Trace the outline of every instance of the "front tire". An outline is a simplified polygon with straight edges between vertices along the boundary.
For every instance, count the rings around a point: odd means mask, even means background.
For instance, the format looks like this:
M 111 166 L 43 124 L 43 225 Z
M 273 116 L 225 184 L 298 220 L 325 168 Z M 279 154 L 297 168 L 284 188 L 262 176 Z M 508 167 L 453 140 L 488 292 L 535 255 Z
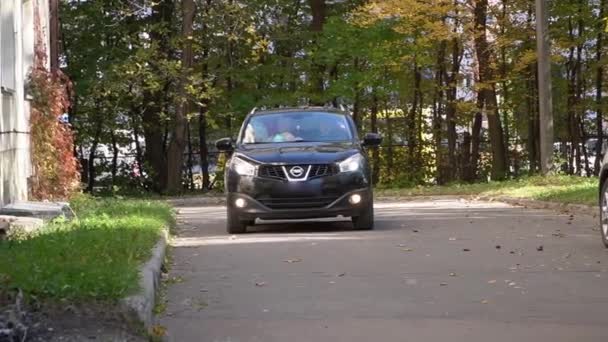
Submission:
M 361 211 L 359 216 L 352 218 L 353 225 L 355 229 L 360 230 L 374 230 L 374 216 L 373 201 L 370 201 L 366 208 Z
M 233 209 L 229 208 L 227 210 L 227 232 L 230 234 L 241 234 L 246 233 L 248 221 L 240 221 L 237 214 Z
M 599 208 L 600 206 L 600 228 L 603 245 L 608 248 L 608 180 L 605 180 L 603 183 L 600 195 Z

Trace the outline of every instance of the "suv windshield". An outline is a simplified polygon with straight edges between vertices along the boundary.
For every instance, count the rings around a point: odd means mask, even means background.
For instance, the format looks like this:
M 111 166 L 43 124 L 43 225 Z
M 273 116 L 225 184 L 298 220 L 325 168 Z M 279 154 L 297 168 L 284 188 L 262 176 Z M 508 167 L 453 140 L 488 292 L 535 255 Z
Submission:
M 336 113 L 316 112 L 286 112 L 282 113 L 261 114 L 252 116 L 248 122 L 242 140 L 242 144 L 257 144 L 287 142 L 338 142 L 351 141 L 353 137 L 348 121 L 345 115 Z

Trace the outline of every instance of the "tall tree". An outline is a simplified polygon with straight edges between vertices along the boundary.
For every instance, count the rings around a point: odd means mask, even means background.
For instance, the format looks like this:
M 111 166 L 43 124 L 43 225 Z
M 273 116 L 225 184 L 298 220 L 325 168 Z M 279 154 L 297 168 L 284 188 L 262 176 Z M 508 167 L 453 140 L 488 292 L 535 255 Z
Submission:
M 507 174 L 507 170 L 503 132 L 496 97 L 496 88 L 494 76 L 495 75 L 493 65 L 494 59 L 492 48 L 488 42 L 487 33 L 487 24 L 488 0 L 474 0 L 474 8 L 475 36 L 474 41 L 479 71 L 478 78 L 478 90 L 479 104 L 482 110 L 484 110 L 488 120 L 489 134 L 492 152 L 492 178 L 496 180 L 501 180 L 505 178 Z
M 604 64 L 603 60 L 604 29 L 605 25 L 604 20 L 605 14 L 606 0 L 600 0 L 599 5 L 598 17 L 596 31 L 597 29 L 596 48 L 596 92 L 595 96 L 596 112 L 596 128 L 597 142 L 595 148 L 596 156 L 594 166 L 594 170 L 595 176 L 599 174 L 601 158 L 599 157 L 603 150 L 603 141 L 604 137 L 603 126 L 603 82 Z
M 173 128 L 171 138 L 168 149 L 167 162 L 168 171 L 166 192 L 171 193 L 177 193 L 182 191 L 182 181 L 183 159 L 186 143 L 187 116 L 192 107 L 190 102 L 187 98 L 187 93 L 188 79 L 190 75 L 193 61 L 193 51 L 192 47 L 193 35 L 193 26 L 195 7 L 194 0 L 182 0 L 182 13 L 183 17 L 182 26 L 182 33 L 181 37 L 183 46 L 181 61 L 181 76 L 178 83 L 178 94 L 175 105 L 175 115 L 173 119 Z

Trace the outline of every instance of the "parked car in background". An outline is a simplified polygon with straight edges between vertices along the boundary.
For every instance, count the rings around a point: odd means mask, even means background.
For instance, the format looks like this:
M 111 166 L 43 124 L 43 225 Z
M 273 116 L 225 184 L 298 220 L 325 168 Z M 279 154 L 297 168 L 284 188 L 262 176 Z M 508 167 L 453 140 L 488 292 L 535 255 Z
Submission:
M 603 153 L 603 156 L 601 165 L 601 169 L 599 173 L 599 205 L 600 229 L 602 241 L 604 246 L 608 248 L 608 153 Z
M 247 226 L 254 224 L 256 219 L 301 219 L 344 216 L 351 218 L 356 229 L 372 229 L 374 224 L 373 209 L 373 199 L 369 164 L 363 149 L 379 145 L 382 141 L 379 135 L 370 133 L 360 142 L 354 122 L 349 113 L 327 108 L 295 108 L 253 112 L 245 118 L 238 139 L 225 138 L 218 140 L 216 145 L 219 150 L 230 152 L 231 156 L 225 174 L 225 186 L 227 198 L 227 231 L 232 234 L 246 232 Z

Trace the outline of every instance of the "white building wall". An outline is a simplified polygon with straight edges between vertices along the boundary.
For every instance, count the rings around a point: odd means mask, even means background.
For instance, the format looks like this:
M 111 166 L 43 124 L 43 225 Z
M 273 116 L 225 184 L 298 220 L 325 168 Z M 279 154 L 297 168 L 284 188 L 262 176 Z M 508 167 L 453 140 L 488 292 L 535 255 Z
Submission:
M 38 2 L 41 23 L 44 31 L 48 32 L 48 2 L 43 0 L 0 0 L 0 147 L 0 206 L 19 200 L 26 200 L 28 195 L 28 179 L 31 174 L 31 163 L 29 125 L 29 103 L 26 98 L 25 90 L 25 83 L 33 62 L 34 50 L 34 15 L 35 1 Z M 14 42 L 8 40 L 12 37 Z

